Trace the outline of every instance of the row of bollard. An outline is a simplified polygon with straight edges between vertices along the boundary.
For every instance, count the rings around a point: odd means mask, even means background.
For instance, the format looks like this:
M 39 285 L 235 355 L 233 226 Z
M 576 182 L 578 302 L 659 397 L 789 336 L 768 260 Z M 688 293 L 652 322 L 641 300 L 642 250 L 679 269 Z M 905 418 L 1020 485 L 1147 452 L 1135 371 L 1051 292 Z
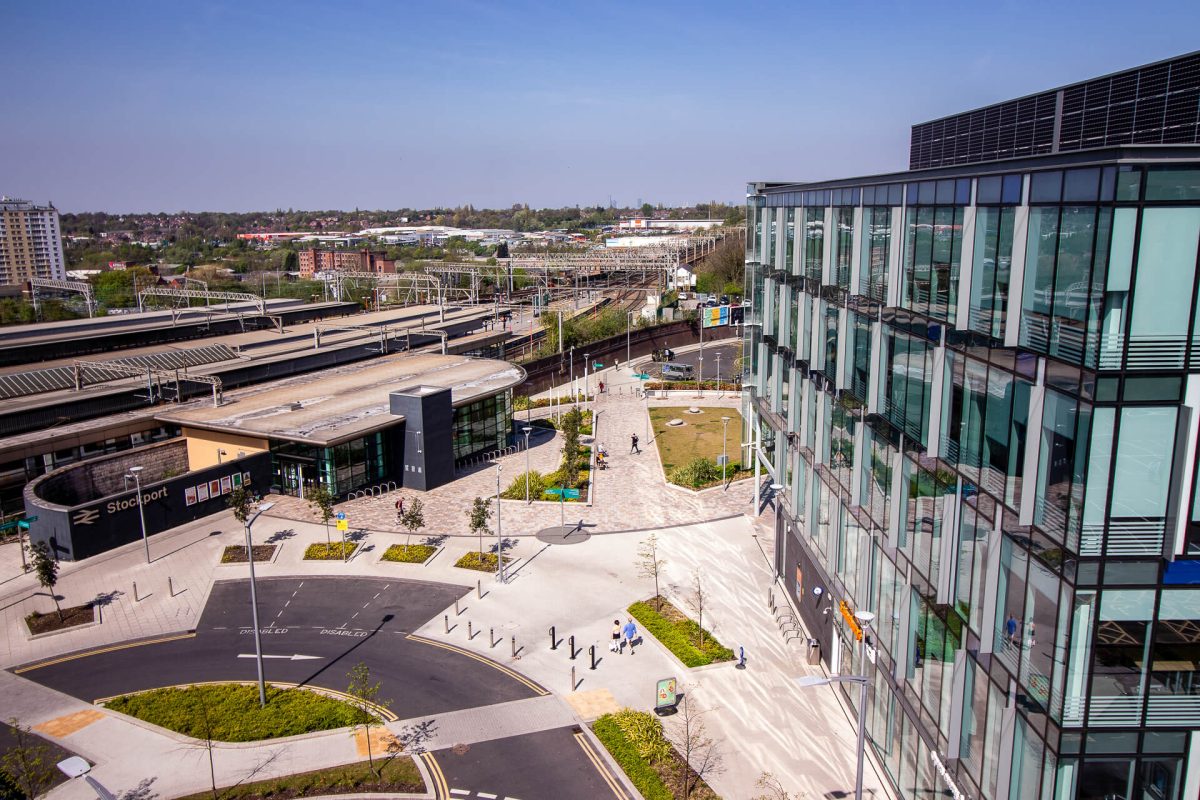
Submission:
M 576 656 L 583 651 L 575 647 L 575 637 L 572 633 L 568 638 L 569 660 L 574 661 Z M 590 664 L 589 669 L 595 671 L 597 668 L 596 645 L 589 645 L 589 656 Z M 559 641 L 556 633 L 556 626 L 549 627 L 550 647 L 551 650 L 557 650 Z M 571 665 L 570 669 L 571 691 L 575 691 L 579 684 L 577 677 L 575 665 Z
M 137 582 L 133 580 L 132 585 L 132 591 L 134 602 L 139 602 L 144 598 L 139 594 Z M 169 597 L 173 598 L 176 594 L 173 584 L 173 577 L 168 576 L 168 591 Z M 148 593 L 146 597 L 150 596 Z
M 494 649 L 499 643 L 503 641 L 503 637 L 496 639 L 494 627 L 489 627 L 489 648 Z M 510 639 L 510 654 L 513 659 L 517 659 L 519 650 L 516 643 L 516 638 L 514 634 Z M 468 641 L 474 639 L 475 633 L 472 620 L 467 620 Z M 443 614 L 444 633 L 448 635 L 451 630 L 449 619 L 449 614 Z M 456 617 L 465 612 L 460 606 L 459 598 L 454 599 L 454 611 Z M 481 580 L 477 580 L 477 596 L 480 600 L 484 596 Z

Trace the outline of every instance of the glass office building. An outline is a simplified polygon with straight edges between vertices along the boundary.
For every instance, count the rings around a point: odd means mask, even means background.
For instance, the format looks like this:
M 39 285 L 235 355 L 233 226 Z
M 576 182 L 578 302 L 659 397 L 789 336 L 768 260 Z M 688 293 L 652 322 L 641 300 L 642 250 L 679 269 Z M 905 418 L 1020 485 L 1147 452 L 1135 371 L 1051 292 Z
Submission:
M 972 160 L 895 174 L 803 184 L 751 184 L 748 193 L 744 414 L 752 447 L 780 490 L 775 559 L 777 573 L 830 671 L 870 676 L 869 743 L 902 798 L 947 795 L 1014 800 L 1193 800 L 1200 795 L 1200 308 L 1200 145 L 1160 143 L 1143 145 L 1134 138 L 993 161 Z M 1190 93 L 1192 113 L 1167 120 L 1193 128 L 1170 141 L 1193 142 L 1200 117 L 1200 55 L 1164 62 L 1178 92 Z M 853 613 L 876 615 L 859 639 Z M 1149 93 L 1176 110 L 1181 98 Z

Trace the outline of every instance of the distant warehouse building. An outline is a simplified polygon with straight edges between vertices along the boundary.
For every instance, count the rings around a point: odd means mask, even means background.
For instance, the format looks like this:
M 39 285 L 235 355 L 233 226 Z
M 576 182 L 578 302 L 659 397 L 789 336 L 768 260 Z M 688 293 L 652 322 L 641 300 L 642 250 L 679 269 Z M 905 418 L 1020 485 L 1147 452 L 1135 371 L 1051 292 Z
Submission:
M 526 378 L 523 368 L 497 360 L 429 354 L 403 354 L 260 385 L 214 407 L 200 401 L 156 415 L 159 422 L 180 428 L 182 437 L 73 464 L 43 475 L 26 486 L 24 497 L 32 541 L 46 541 L 61 560 L 78 560 L 139 539 L 141 533 L 136 487 L 125 476 L 138 465 L 147 532 L 153 534 L 225 509 L 226 495 L 239 486 L 302 497 L 308 489 L 321 485 L 337 496 L 390 482 L 415 490 L 433 489 L 454 479 L 455 463 L 508 446 L 512 430 L 512 389 Z

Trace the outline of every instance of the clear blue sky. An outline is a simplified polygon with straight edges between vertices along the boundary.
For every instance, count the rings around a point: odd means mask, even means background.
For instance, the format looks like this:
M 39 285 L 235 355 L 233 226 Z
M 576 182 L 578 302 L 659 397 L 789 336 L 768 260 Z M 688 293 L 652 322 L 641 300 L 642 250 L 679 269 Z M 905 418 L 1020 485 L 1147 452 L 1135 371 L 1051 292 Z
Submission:
M 150 211 L 363 208 L 592 204 L 675 203 L 739 199 L 748 180 L 805 180 L 904 169 L 912 123 L 1200 48 L 1200 2 L 941 2 L 937 3 L 779 2 L 351 2 L 4 2 L 0 3 L 0 153 L 0 193 L 54 203 L 64 210 Z

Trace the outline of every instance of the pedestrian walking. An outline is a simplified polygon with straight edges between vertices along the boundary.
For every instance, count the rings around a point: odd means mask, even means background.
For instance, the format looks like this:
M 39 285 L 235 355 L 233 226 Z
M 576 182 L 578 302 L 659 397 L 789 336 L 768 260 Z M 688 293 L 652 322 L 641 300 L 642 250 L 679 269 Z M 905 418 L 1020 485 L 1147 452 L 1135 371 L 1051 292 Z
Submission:
M 628 642 L 631 656 L 634 653 L 634 642 L 637 636 L 637 630 L 631 618 L 629 618 L 623 629 L 624 640 Z
M 610 651 L 616 653 L 620 653 L 622 648 L 621 642 L 622 634 L 622 627 L 618 619 L 615 619 L 613 625 L 611 636 Z
M 404 499 L 405 498 L 401 497 L 396 501 L 395 506 L 398 516 L 403 515 L 404 511 Z
M 631 447 L 630 454 L 640 454 L 639 443 L 639 439 L 636 433 L 631 435 Z
M 604 393 L 605 389 L 604 381 L 600 381 L 599 384 L 599 393 Z
M 1005 624 L 1005 632 L 1007 641 L 1011 646 L 1015 641 L 1017 630 L 1017 622 L 1015 616 L 1010 613 Z

